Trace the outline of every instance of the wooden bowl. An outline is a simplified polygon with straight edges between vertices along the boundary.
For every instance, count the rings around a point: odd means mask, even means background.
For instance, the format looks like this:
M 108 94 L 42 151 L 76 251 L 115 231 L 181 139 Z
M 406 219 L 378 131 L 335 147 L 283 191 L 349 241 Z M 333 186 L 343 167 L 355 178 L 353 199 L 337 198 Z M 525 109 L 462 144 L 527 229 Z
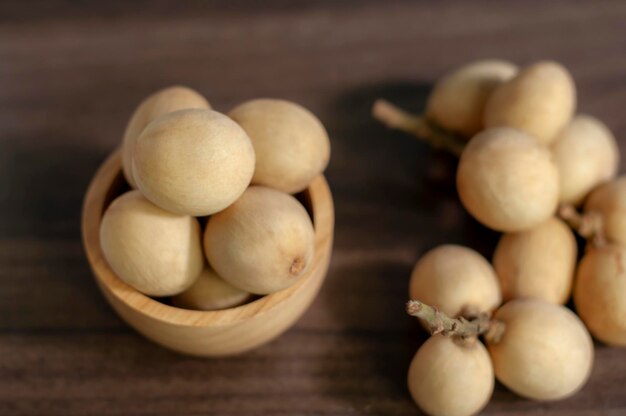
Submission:
M 334 224 L 334 211 L 331 193 L 323 175 L 318 176 L 300 196 L 312 217 L 315 229 L 315 251 L 314 262 L 307 273 L 292 287 L 260 298 L 244 305 L 219 311 L 194 311 L 173 307 L 142 294 L 119 279 L 106 262 L 100 247 L 100 224 L 104 211 L 113 199 L 128 189 L 121 170 L 121 154 L 116 150 L 98 170 L 89 187 L 85 198 L 82 215 L 82 236 L 88 259 L 100 289 L 115 311 L 131 326 L 148 338 L 164 346 L 183 353 L 204 356 L 216 356 L 240 353 L 259 346 L 275 338 L 295 323 L 313 301 L 326 275 L 331 255 Z

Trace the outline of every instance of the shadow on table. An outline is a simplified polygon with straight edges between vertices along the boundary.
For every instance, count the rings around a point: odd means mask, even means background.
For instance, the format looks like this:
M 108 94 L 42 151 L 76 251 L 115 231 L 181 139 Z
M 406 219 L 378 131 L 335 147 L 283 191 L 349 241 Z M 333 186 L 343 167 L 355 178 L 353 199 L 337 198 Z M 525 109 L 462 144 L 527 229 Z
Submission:
M 5 141 L 0 144 L 2 159 L 0 166 L 0 176 L 3 192 L 0 201 L 0 210 L 7 221 L 2 223 L 2 236 L 23 236 L 33 238 L 80 238 L 80 217 L 83 198 L 89 183 L 98 166 L 106 156 L 104 152 L 89 145 L 87 138 L 82 145 L 80 139 L 74 139 L 65 143 L 56 143 L 51 138 L 55 136 L 55 132 L 41 133 L 41 142 L 28 146 L 19 141 Z
M 427 250 L 439 244 L 450 243 L 467 245 L 490 257 L 498 235 L 483 228 L 465 212 L 458 199 L 455 187 L 456 159 L 452 156 L 432 149 L 426 144 L 403 132 L 390 131 L 371 117 L 371 107 L 375 100 L 382 97 L 411 112 L 419 113 L 423 111 L 430 86 L 423 83 L 392 82 L 385 84 L 366 86 L 339 96 L 326 121 L 333 141 L 333 158 L 327 173 L 333 193 L 336 211 L 335 250 L 330 272 L 322 294 L 323 307 L 327 308 L 335 325 L 347 336 L 357 338 L 362 345 L 362 355 L 357 354 L 364 368 L 372 368 L 373 375 L 381 378 L 380 384 L 369 392 L 364 384 L 359 394 L 347 395 L 328 389 L 325 394 L 336 395 L 338 400 L 353 397 L 352 405 L 376 411 L 392 411 L 384 407 L 400 404 L 376 399 L 382 392 L 389 397 L 404 398 L 404 403 L 412 402 L 406 388 L 406 374 L 410 360 L 425 336 L 417 323 L 404 312 L 410 274 L 416 260 Z
M 15 264 L 28 273 L 28 278 L 17 287 L 7 288 L 10 293 L 17 293 L 12 299 L 8 299 L 7 311 L 0 319 L 0 323 L 11 328 L 42 328 L 46 330 L 58 328 L 78 328 L 101 324 L 108 326 L 115 324 L 115 319 L 96 288 L 81 244 L 80 219 L 83 198 L 90 180 L 99 164 L 106 156 L 105 152 L 96 148 L 85 139 L 61 137 L 59 133 L 52 131 L 43 131 L 37 134 L 42 140 L 8 140 L 0 142 L 0 188 L 4 190 L 0 195 L 0 212 L 3 218 L 0 224 L 0 236 L 16 253 Z

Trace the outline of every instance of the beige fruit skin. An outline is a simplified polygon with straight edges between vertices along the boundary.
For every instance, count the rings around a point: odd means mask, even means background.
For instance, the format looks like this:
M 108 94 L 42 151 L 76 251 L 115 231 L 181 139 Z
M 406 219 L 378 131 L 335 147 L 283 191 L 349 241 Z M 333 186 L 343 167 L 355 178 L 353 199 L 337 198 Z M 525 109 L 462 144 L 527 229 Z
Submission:
M 461 156 L 457 173 L 457 189 L 461 200 L 466 209 L 479 221 L 488 227 L 501 232 L 515 232 L 529 229 L 543 222 L 553 215 L 556 210 L 558 201 L 558 171 L 549 150 L 540 144 L 530 135 L 510 128 L 492 128 L 479 133 L 468 143 Z
M 569 227 L 560 219 L 553 217 L 543 223 L 529 230 L 517 233 L 509 233 L 502 235 L 494 253 L 493 264 L 499 279 L 504 299 L 530 298 L 539 299 L 552 303 L 559 304 L 565 304 L 570 296 L 574 275 L 577 257 L 577 246 L 575 236 Z
M 599 186 L 591 192 L 585 204 L 585 213 L 594 212 L 600 214 L 602 219 L 604 235 L 611 241 L 618 244 L 626 245 L 626 176 L 621 176 Z
M 462 346 L 450 338 L 438 334 L 429 338 L 420 348 L 412 360 L 408 374 L 408 388 L 415 402 L 423 411 L 432 416 L 468 416 L 478 413 L 488 402 L 492 394 L 494 385 L 494 373 L 490 357 L 482 343 L 477 342 L 471 346 Z
M 252 183 L 270 187 L 292 194 L 304 190 L 315 176 L 323 172 L 329 162 L 330 152 L 330 142 L 325 128 L 315 115 L 300 105 L 288 101 L 276 99 L 255 99 L 241 104 L 228 113 L 247 133 L 251 139 L 256 155 L 256 166 Z
M 500 341 L 496 343 L 488 339 L 488 347 L 493 363 L 496 376 L 500 382 L 519 395 L 530 399 L 546 401 L 563 399 L 577 392 L 588 380 L 592 366 L 594 353 L 592 340 L 585 326 L 575 314 L 563 306 L 532 299 L 509 301 L 495 312 L 494 319 L 505 323 L 505 331 Z
M 286 288 L 296 283 L 310 265 L 314 252 L 314 230 L 309 215 L 301 204 L 292 196 L 267 187 L 250 186 L 236 202 L 225 210 L 214 215 L 209 219 L 204 236 L 204 249 L 210 264 L 222 278 L 234 286 L 251 293 L 260 294 L 269 294 Z
M 558 133 L 567 125 L 574 113 L 576 106 L 576 91 L 573 79 L 567 70 L 561 65 L 555 62 L 547 61 L 541 61 L 522 69 L 516 76 L 496 89 L 490 97 L 485 108 L 485 124 L 486 128 L 506 126 L 521 130 L 530 134 L 543 144 L 548 145 L 554 141 Z
M 619 149 L 614 136 L 602 122 L 588 115 L 577 115 L 557 137 L 552 149 L 556 164 L 559 170 L 560 182 L 560 194 L 559 199 L 560 203 L 580 204 L 590 191 L 599 184 L 616 176 L 619 165 Z
M 111 267 L 119 278 L 143 293 L 152 296 L 171 296 L 182 292 L 191 286 L 202 270 L 204 261 L 201 245 L 201 231 L 198 221 L 193 217 L 169 213 L 156 206 L 142 196 L 140 192 L 135 190 L 126 193 L 116 199 L 105 212 L 102 220 L 100 232 L 100 242 L 104 256 Z
M 494 269 L 484 257 L 474 250 L 459 245 L 442 245 L 427 252 L 416 264 L 412 274 L 409 286 L 409 294 L 411 299 L 416 299 L 437 308 L 449 316 L 456 317 L 462 315 L 493 311 L 501 302 L 501 295 L 498 281 Z
M 512 78 L 517 72 L 518 68 L 510 62 L 499 60 L 482 60 L 467 64 L 448 74 L 438 81 L 429 97 L 426 112 L 427 117 L 441 127 L 447 130 L 459 133 L 468 139 L 483 129 L 483 118 L 486 102 L 493 91 L 504 82 Z
M 136 109 L 131 117 L 125 131 L 122 146 L 122 161 L 123 171 L 128 183 L 134 188 L 136 187 L 134 179 L 132 175 L 132 156 L 136 140 L 147 125 L 152 121 L 161 116 L 178 110 L 187 109 L 212 109 L 207 100 L 199 93 L 187 87 L 181 86 L 172 86 L 158 91 L 147 97 Z
M 606 344 L 617 346 L 626 347 L 626 249 L 620 246 L 606 246 L 601 248 L 592 248 L 585 255 L 580 264 L 574 290 L 574 301 L 578 314 L 595 337 Z
M 226 282 L 221 278 L 209 267 L 205 267 L 196 280 L 187 290 L 172 299 L 172 303 L 177 307 L 194 310 L 217 310 L 224 309 L 240 305 L 250 298 L 250 294 L 235 287 Z
M 197 216 L 206 216 L 222 210 L 231 204 L 242 194 L 249 184 L 254 170 L 255 157 L 253 147 L 245 131 L 225 115 L 209 110 L 181 110 L 161 117 L 150 124 L 142 133 L 136 143 L 133 160 L 133 174 L 138 188 L 151 201 L 162 208 L 175 213 Z

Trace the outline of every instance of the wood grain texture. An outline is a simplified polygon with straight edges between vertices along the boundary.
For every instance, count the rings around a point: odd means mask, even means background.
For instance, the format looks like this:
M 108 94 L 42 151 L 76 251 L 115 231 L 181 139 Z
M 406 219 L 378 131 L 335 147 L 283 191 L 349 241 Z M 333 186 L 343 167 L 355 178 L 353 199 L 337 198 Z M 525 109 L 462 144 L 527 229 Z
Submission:
M 0 6 L 0 415 L 248 415 L 418 415 L 406 390 L 405 377 L 410 359 L 423 337 L 417 324 L 402 312 L 411 268 L 423 251 L 443 242 L 469 244 L 490 257 L 497 237 L 472 221 L 460 206 L 454 190 L 454 160 L 400 133 L 390 132 L 368 117 L 372 101 L 380 96 L 419 112 L 434 79 L 448 69 L 477 57 L 501 57 L 521 64 L 552 57 L 570 68 L 578 85 L 580 110 L 606 121 L 626 151 L 626 120 L 622 114 L 626 99 L 626 3 L 619 1 L 379 2 L 371 1 L 306 2 L 268 1 L 254 9 L 247 2 L 133 2 L 5 1 Z M 240 357 L 209 360 L 185 357 L 156 346 L 135 333 L 112 312 L 94 284 L 80 241 L 80 206 L 90 178 L 109 152 L 118 145 L 133 107 L 148 93 L 171 83 L 183 83 L 202 91 L 219 110 L 226 111 L 247 98 L 267 96 L 294 100 L 311 109 L 325 123 L 332 138 L 333 155 L 327 174 L 336 205 L 335 249 L 328 277 L 316 301 L 295 327 L 273 343 Z M 590 383 L 576 397 L 557 403 L 533 403 L 498 387 L 484 414 L 619 415 L 626 413 L 626 351 L 599 346 Z

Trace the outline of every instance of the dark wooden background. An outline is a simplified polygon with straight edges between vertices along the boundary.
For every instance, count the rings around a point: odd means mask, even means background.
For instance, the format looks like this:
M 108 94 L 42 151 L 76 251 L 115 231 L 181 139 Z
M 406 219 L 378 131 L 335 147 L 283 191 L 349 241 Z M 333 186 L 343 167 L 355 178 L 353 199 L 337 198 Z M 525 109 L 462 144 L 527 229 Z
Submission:
M 0 415 L 191 415 L 210 414 L 323 415 L 412 415 L 418 413 L 405 388 L 406 367 L 424 335 L 403 310 L 409 273 L 416 259 L 427 249 L 444 242 L 469 244 L 489 256 L 497 236 L 484 230 L 462 211 L 454 191 L 454 160 L 402 134 L 388 131 L 368 117 L 372 101 L 380 95 L 419 112 L 434 79 L 450 68 L 475 58 L 500 57 L 524 64 L 543 58 L 553 58 L 569 66 L 579 86 L 579 110 L 603 118 L 626 147 L 626 1 L 572 1 L 410 2 L 406 1 L 286 2 L 156 2 L 0 2 Z M 92 279 L 80 241 L 79 219 L 83 195 L 91 176 L 109 152 L 117 146 L 132 108 L 149 92 L 177 82 L 203 91 L 216 108 L 225 111 L 244 99 L 263 96 L 280 97 L 299 102 L 317 113 L 332 135 L 333 157 L 327 173 L 335 197 L 337 221 L 334 256 L 328 278 L 317 300 L 299 323 L 281 338 L 253 352 L 228 359 L 196 359 L 175 354 L 144 340 L 117 318 L 100 295 Z M 521 399 L 499 386 L 484 414 L 626 415 L 626 351 L 598 346 L 597 361 L 589 384 L 575 398 L 545 405 Z

